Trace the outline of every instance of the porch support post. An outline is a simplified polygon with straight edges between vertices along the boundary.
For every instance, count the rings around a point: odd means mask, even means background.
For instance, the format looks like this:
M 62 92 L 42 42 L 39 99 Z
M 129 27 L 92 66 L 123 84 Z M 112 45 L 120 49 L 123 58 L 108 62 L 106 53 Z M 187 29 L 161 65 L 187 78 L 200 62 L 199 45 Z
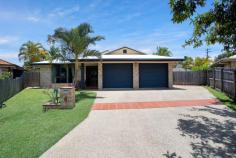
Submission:
M 173 87 L 173 64 L 172 63 L 168 63 L 168 87 L 171 88 Z
M 83 90 L 85 87 L 84 73 L 85 71 L 84 70 L 85 66 L 84 68 L 84 63 L 81 63 L 81 68 L 80 66 L 81 70 L 81 81 L 80 86 Z
M 103 89 L 103 66 L 102 62 L 99 62 L 98 65 L 98 88 L 99 90 Z
M 66 83 L 69 83 L 69 78 L 68 80 L 69 76 L 69 66 L 68 68 L 69 64 L 66 64 Z
M 134 89 L 138 89 L 139 87 L 139 63 L 135 62 L 134 64 L 133 62 L 133 87 Z

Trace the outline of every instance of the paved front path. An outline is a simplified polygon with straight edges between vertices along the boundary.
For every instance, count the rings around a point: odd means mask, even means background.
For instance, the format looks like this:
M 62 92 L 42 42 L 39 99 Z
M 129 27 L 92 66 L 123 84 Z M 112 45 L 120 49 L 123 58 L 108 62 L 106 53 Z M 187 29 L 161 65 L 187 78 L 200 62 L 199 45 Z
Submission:
M 143 158 L 176 157 L 188 158 L 193 157 L 235 157 L 236 153 L 236 113 L 227 109 L 222 105 L 212 105 L 214 106 L 177 107 L 148 109 L 116 110 L 98 110 L 92 111 L 87 119 L 81 124 L 75 128 L 45 153 L 41 156 L 45 158 L 51 157 L 56 158 L 75 157 L 84 158 Z

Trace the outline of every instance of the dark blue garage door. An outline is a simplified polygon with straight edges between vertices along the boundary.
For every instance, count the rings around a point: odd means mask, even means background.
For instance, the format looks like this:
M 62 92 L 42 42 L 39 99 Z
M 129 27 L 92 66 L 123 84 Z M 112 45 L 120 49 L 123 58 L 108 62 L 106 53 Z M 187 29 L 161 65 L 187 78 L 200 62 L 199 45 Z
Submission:
M 103 88 L 132 88 L 133 86 L 133 65 L 131 64 L 103 64 Z
M 155 88 L 168 87 L 168 64 L 148 64 L 144 63 L 146 64 L 139 64 L 139 87 L 142 88 Z

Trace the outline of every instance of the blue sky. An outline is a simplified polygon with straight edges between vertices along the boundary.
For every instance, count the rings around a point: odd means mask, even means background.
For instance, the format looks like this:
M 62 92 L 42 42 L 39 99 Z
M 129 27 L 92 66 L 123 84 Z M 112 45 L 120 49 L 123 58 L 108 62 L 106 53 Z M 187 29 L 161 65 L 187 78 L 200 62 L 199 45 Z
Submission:
M 9 1 L 0 0 L 0 58 L 10 61 L 17 64 L 22 65 L 22 63 L 18 61 L 17 55 L 21 44 L 30 40 L 41 43 L 48 49 L 47 39 L 47 35 L 53 33 L 54 29 L 61 27 L 71 28 L 76 26 L 83 22 L 87 22 L 91 24 L 96 34 L 105 36 L 106 40 L 97 43 L 97 45 L 93 47 L 101 51 L 115 49 L 119 47 L 126 46 L 148 53 L 152 53 L 156 48 L 157 45 L 167 47 L 173 52 L 174 56 L 181 57 L 186 56 L 205 56 L 205 52 L 206 46 L 194 49 L 190 46 L 183 49 L 182 45 L 187 38 L 191 36 L 192 28 L 188 21 L 181 24 L 173 24 L 171 20 L 171 12 L 168 4 L 168 0 L 92 0 L 54 0 L 40 0 L 36 1 L 32 0 L 7 0 Z M 210 56 L 214 56 L 220 53 L 222 47 L 217 45 L 207 47 L 211 49 Z M 209 8 L 213 1 L 211 1 L 207 5 L 206 9 Z M 198 11 L 201 12 L 205 10 L 203 9 Z

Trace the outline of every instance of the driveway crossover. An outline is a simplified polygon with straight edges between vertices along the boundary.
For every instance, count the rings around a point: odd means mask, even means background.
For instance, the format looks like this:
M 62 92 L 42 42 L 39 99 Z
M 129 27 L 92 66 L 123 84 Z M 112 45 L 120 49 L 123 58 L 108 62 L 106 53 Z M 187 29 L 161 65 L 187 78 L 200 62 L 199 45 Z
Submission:
M 141 109 L 109 110 L 93 110 L 85 121 L 76 127 L 40 157 L 46 158 L 50 157 L 57 158 L 71 157 L 88 158 L 141 158 L 146 157 L 150 158 L 165 157 L 169 158 L 180 157 L 184 158 L 197 157 L 235 157 L 236 153 L 236 113 L 222 105 L 211 105 L 207 106 L 196 106 Z M 188 94 L 173 92 L 176 90 L 148 91 L 155 97 L 149 97 L 151 102 L 162 101 L 168 101 L 168 96 L 174 96 L 170 99 L 186 100 L 201 99 L 214 99 L 214 97 L 203 88 L 187 86 L 185 92 L 193 91 L 192 95 Z M 121 99 L 127 103 L 133 102 L 144 102 L 148 101 L 143 91 L 134 91 L 134 93 L 141 93 L 143 100 L 137 97 L 133 96 L 132 91 L 128 91 L 126 97 L 132 97 L 125 100 L 124 94 L 120 93 L 112 103 L 116 103 Z M 112 94 L 106 93 L 101 90 L 95 103 L 102 103 L 102 98 L 109 102 L 113 100 L 107 97 Z M 200 92 L 192 90 L 198 88 Z M 113 91 L 118 93 L 121 91 Z

